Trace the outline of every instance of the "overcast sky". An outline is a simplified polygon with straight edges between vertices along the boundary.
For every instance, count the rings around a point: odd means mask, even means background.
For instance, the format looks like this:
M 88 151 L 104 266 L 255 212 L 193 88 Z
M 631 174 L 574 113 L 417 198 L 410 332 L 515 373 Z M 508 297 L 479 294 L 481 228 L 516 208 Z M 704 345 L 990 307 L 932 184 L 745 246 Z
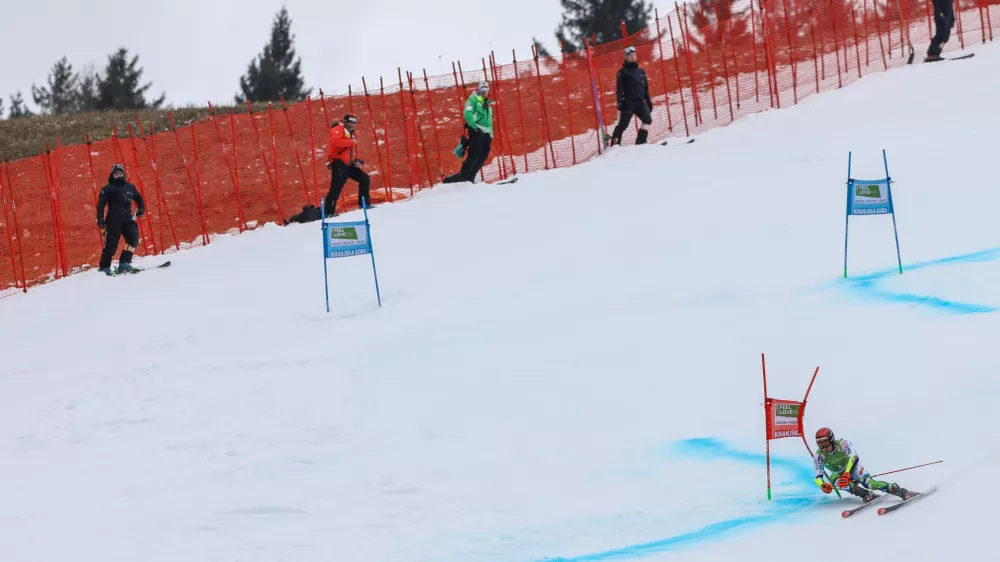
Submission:
M 451 61 L 460 59 L 465 67 L 481 66 L 480 59 L 494 49 L 500 63 L 510 62 L 513 47 L 521 60 L 529 57 L 532 36 L 536 36 L 551 50 L 557 49 L 553 34 L 562 13 L 558 0 L 342 0 L 53 0 L 41 5 L 30 2 L 7 2 L 0 18 L 0 94 L 9 108 L 9 96 L 20 89 L 32 108 L 31 84 L 44 85 L 53 62 L 66 55 L 77 72 L 89 64 L 103 70 L 108 55 L 121 45 L 140 57 L 144 80 L 153 82 L 149 98 L 166 92 L 168 104 L 179 106 L 209 101 L 230 103 L 238 90 L 239 78 L 267 41 L 274 16 L 284 4 L 288 9 L 307 87 L 323 88 L 326 93 L 346 93 L 347 84 L 360 85 L 362 75 L 377 84 L 379 75 L 395 78 L 397 65 L 418 74 L 425 66 L 429 74 L 450 73 Z M 654 3 L 663 10 L 667 2 L 660 0 Z

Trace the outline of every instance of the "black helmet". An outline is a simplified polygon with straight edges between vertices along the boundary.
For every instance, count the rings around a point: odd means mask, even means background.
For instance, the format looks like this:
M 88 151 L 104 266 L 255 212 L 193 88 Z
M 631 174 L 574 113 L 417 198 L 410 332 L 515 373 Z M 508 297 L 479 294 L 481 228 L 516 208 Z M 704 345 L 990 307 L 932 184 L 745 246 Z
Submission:
M 821 450 L 828 446 L 834 447 L 836 446 L 834 433 L 830 428 L 822 427 L 816 433 L 816 443 Z
M 343 117 L 344 123 L 348 123 L 354 125 L 356 125 L 358 121 L 357 117 L 354 113 L 348 112 Z
M 124 180 L 126 176 L 125 166 L 119 163 L 113 164 L 113 166 L 111 171 L 109 175 L 109 181 L 114 178 L 115 174 L 119 172 L 121 173 L 121 178 Z

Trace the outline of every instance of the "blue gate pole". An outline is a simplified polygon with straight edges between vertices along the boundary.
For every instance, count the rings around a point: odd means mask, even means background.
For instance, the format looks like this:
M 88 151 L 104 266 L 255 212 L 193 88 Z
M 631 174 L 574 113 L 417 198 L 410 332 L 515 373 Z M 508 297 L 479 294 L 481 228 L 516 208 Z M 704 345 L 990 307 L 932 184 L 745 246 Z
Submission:
M 887 180 L 887 189 L 891 214 L 892 216 L 897 253 L 897 257 L 899 269 L 899 274 L 903 273 L 900 254 L 898 235 L 896 224 L 894 205 L 891 192 L 891 178 L 889 175 L 886 153 L 885 149 L 882 150 L 885 167 Z
M 328 257 L 328 249 L 327 245 L 328 241 L 327 225 L 325 222 L 325 208 L 321 201 L 320 205 L 321 211 L 321 229 L 323 236 L 323 255 L 324 277 L 324 286 L 326 297 L 326 310 L 328 314 L 330 311 L 329 293 L 328 280 L 328 269 L 327 265 Z
M 848 234 L 850 210 L 851 194 L 851 153 L 849 150 L 848 178 L 847 185 L 847 200 L 845 214 L 845 242 L 844 265 L 844 278 L 847 279 L 847 267 L 848 245 Z
M 370 231 L 370 226 L 367 213 L 367 201 L 362 197 L 362 207 L 364 211 L 366 231 L 367 231 L 367 242 L 370 255 L 371 253 L 372 264 L 378 303 L 379 307 L 381 307 L 380 293 L 375 262 L 373 246 Z

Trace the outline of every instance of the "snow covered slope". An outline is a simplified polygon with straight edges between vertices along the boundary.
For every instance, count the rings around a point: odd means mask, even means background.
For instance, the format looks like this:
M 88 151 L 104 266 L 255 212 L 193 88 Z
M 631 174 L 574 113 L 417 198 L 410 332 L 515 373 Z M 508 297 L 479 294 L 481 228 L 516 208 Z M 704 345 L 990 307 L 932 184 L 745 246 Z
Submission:
M 376 306 L 368 257 L 330 261 L 333 313 L 325 314 L 319 227 L 316 223 L 260 230 L 172 256 L 174 267 L 112 279 L 91 272 L 0 301 L 0 558 L 8 562 L 325 561 L 758 560 L 838 554 L 853 560 L 995 560 L 996 517 L 989 499 L 1000 448 L 997 443 L 1000 240 L 996 220 L 1000 190 L 995 174 L 1000 49 L 988 46 L 972 60 L 915 66 L 866 78 L 847 89 L 809 98 L 799 106 L 744 119 L 685 146 L 626 147 L 576 168 L 533 174 L 512 185 L 442 187 L 370 212 L 384 307 Z M 940 492 L 884 518 L 871 512 L 843 521 L 838 512 L 853 501 L 823 495 L 811 481 L 810 459 L 799 440 L 772 443 L 774 500 L 766 501 L 760 358 L 766 352 L 771 396 L 799 400 L 816 365 L 821 366 L 804 421 L 810 434 L 823 424 L 852 440 L 871 473 L 942 459 L 944 463 L 890 477 L 915 490 L 941 483 Z M 883 175 L 882 148 L 887 149 L 905 274 L 895 273 L 895 246 L 889 217 L 851 219 L 850 279 L 841 278 L 847 153 L 859 178 Z

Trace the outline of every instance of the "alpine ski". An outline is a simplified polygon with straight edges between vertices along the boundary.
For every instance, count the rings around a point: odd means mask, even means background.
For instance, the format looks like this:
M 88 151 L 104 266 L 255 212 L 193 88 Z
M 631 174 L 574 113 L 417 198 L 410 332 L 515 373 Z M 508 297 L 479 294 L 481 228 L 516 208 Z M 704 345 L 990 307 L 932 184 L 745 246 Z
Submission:
M 900 508 L 910 504 L 932 493 L 937 490 L 936 486 L 923 492 L 919 492 L 914 496 L 902 501 L 886 507 L 880 508 L 877 513 L 881 516 L 892 512 Z
M 841 514 L 843 518 L 847 518 L 866 509 L 872 505 L 877 503 L 884 499 L 886 495 L 877 495 L 876 499 L 873 500 L 858 507 L 846 510 L 844 510 Z

